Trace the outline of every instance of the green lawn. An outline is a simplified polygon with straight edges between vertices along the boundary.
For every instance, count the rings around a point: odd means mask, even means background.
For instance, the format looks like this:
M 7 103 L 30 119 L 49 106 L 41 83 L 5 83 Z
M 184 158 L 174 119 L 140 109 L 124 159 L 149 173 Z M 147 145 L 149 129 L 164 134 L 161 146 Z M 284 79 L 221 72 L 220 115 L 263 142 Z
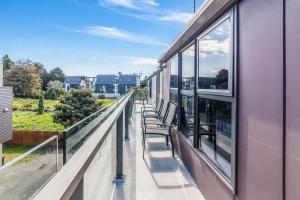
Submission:
M 36 109 L 37 111 L 38 99 L 27 99 L 15 98 L 13 104 L 14 111 L 13 112 L 13 129 L 21 131 L 62 131 L 66 128 L 64 126 L 58 123 L 54 123 L 52 117 L 55 106 L 60 104 L 59 100 L 44 100 L 45 113 L 41 115 L 38 115 Z M 116 100 L 114 99 L 102 99 L 102 106 L 106 106 L 110 104 Z
M 56 123 L 53 122 L 52 113 L 50 112 L 46 112 L 42 115 L 38 115 L 37 112 L 31 111 L 14 111 L 13 114 L 13 128 L 14 130 L 31 131 L 62 131 L 65 129 L 63 125 Z
M 5 145 L 4 143 L 3 148 L 3 155 L 5 156 L 4 163 L 5 164 L 21 155 L 26 152 L 28 151 L 33 147 L 27 146 L 19 146 Z M 36 153 L 34 153 L 21 160 L 21 162 L 26 162 L 31 160 L 38 156 L 38 154 Z
M 102 105 L 103 107 L 108 105 L 114 102 L 115 101 L 117 100 L 115 99 L 103 99 L 99 101 L 103 102 Z
M 38 99 L 29 99 L 15 98 L 13 102 L 13 108 L 14 110 L 23 111 L 36 111 L 38 106 Z M 59 100 L 44 100 L 44 104 L 45 110 L 53 110 L 55 106 L 60 104 Z

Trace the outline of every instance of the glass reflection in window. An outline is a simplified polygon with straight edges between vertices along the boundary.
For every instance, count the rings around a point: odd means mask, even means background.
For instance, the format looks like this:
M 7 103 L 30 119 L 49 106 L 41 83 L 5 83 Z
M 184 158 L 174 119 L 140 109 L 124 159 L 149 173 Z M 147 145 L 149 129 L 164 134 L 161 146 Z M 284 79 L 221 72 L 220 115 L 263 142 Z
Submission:
M 194 86 L 194 62 L 195 54 L 194 56 L 195 50 L 195 46 L 193 45 L 182 52 L 182 89 L 185 90 L 193 90 Z
M 177 56 L 173 58 L 172 59 L 170 62 L 171 73 L 170 82 L 170 87 L 172 88 L 176 88 L 177 90 L 178 86 L 178 56 Z
M 231 179 L 231 157 L 232 147 L 231 141 L 232 119 L 232 106 L 231 102 L 228 102 L 210 99 L 203 98 L 199 97 L 199 127 L 200 143 L 200 147 L 204 154 L 226 175 Z
M 230 49 L 230 19 L 228 18 L 201 38 L 199 41 L 199 79 L 198 86 L 199 84 L 199 89 L 220 90 L 222 91 L 229 90 L 229 73 L 231 73 L 231 68 L 230 66 L 231 62 Z
M 182 104 L 181 113 L 182 111 L 181 118 L 181 128 L 183 133 L 192 141 L 193 141 L 194 123 L 194 97 L 192 96 L 186 96 L 182 95 Z

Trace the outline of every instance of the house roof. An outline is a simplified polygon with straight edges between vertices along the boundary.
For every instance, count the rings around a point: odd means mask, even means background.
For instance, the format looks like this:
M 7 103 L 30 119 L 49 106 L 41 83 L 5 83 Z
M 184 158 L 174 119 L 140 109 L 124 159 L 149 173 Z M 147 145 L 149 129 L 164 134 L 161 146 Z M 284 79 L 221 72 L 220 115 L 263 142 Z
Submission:
M 120 75 L 119 78 L 119 84 L 125 84 L 136 85 L 137 83 L 137 76 L 139 75 L 131 74 L 122 74 L 124 75 Z
M 78 84 L 78 86 L 83 78 L 83 76 L 65 76 L 65 79 L 64 84 Z
M 115 84 L 117 82 L 117 78 L 119 78 L 115 75 L 109 74 L 105 75 L 98 75 L 96 76 L 96 80 L 95 84 Z

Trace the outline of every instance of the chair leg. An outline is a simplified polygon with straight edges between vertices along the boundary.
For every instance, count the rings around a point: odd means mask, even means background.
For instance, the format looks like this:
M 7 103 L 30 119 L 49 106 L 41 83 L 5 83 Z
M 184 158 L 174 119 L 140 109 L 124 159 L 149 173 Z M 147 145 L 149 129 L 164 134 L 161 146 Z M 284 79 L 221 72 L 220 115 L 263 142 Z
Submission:
M 172 157 L 174 158 L 175 157 L 174 154 L 175 151 L 174 148 L 173 140 L 170 134 L 171 147 L 172 149 Z
M 167 148 L 169 146 L 169 142 L 168 137 L 170 136 L 166 136 L 166 142 Z
M 144 160 L 145 148 L 145 144 L 146 136 L 144 132 L 143 134 L 143 143 L 142 141 L 143 149 L 143 158 Z

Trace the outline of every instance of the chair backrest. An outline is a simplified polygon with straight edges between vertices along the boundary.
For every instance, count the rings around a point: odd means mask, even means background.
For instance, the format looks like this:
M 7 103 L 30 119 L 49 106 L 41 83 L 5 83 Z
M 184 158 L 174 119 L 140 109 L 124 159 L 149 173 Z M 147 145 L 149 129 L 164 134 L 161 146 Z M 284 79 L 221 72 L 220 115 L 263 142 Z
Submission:
M 155 110 L 158 112 L 160 111 L 162 106 L 163 100 L 164 99 L 159 99 L 159 100 L 156 106 Z
M 176 111 L 176 105 L 173 103 L 169 103 L 169 107 L 167 116 L 165 120 L 165 124 L 170 125 L 172 124 Z
M 168 101 L 164 101 L 164 103 L 163 104 L 160 112 L 159 115 L 161 118 L 165 118 L 168 108 Z

